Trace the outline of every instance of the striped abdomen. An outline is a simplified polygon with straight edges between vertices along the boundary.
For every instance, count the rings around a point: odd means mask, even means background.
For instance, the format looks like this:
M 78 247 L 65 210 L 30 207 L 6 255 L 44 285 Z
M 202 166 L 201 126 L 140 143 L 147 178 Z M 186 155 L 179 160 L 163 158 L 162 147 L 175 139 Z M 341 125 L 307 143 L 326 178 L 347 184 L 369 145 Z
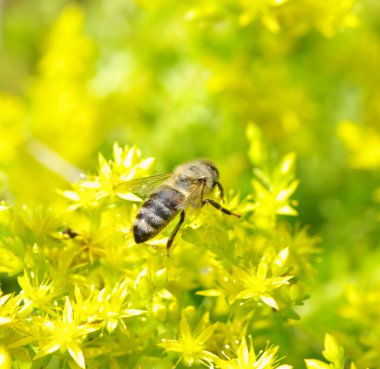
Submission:
M 182 209 L 185 196 L 183 193 L 167 185 L 161 185 L 155 193 L 151 194 L 139 210 L 133 227 L 134 238 L 136 243 L 140 243 L 144 242 L 158 234 L 178 213 L 180 209 Z

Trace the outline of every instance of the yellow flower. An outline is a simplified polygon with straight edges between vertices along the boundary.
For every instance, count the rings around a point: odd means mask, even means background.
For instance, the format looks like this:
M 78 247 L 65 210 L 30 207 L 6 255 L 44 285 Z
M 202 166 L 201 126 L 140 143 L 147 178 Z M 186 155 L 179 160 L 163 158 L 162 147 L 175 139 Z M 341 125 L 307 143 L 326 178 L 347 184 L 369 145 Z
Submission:
M 179 360 L 183 360 L 186 365 L 191 366 L 194 364 L 201 363 L 205 365 L 215 360 L 217 356 L 206 350 L 206 343 L 211 337 L 216 327 L 216 324 L 208 325 L 208 314 L 205 314 L 202 318 L 200 323 L 194 331 L 191 330 L 186 314 L 186 310 L 183 310 L 180 325 L 180 336 L 178 340 L 165 340 L 158 345 L 162 347 L 168 352 L 174 352 L 182 354 Z M 206 328 L 204 326 L 206 322 Z
M 70 355 L 81 368 L 85 368 L 85 359 L 79 342 L 81 338 L 94 331 L 98 330 L 101 326 L 94 324 L 79 324 L 79 323 L 74 315 L 71 303 L 67 296 L 66 299 L 63 314 L 61 318 L 54 320 L 48 320 L 43 323 L 41 327 L 44 332 L 47 343 L 43 346 L 35 358 L 36 359 L 55 352 L 59 350 L 62 352 L 68 351 Z
M 263 351 L 258 354 L 256 354 L 252 344 L 252 340 L 250 338 L 250 346 L 248 347 L 245 337 L 243 337 L 241 341 L 239 346 L 236 351 L 236 358 L 226 358 L 229 360 L 223 360 L 218 358 L 215 362 L 220 369 L 290 369 L 293 367 L 289 365 L 278 365 L 278 360 L 276 356 L 277 350 L 278 352 L 278 347 L 270 347 Z

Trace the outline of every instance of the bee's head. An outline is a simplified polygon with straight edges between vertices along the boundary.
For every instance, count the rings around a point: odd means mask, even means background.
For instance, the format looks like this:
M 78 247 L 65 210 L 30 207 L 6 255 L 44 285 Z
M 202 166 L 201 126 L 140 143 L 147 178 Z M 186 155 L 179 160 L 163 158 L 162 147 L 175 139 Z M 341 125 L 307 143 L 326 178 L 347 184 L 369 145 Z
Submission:
M 209 173 L 210 178 L 212 178 L 214 182 L 218 181 L 219 176 L 219 172 L 215 165 L 211 160 L 207 159 L 200 159 L 202 160 L 198 160 L 199 164 L 207 169 Z
M 188 183 L 190 185 L 195 183 L 198 181 L 205 181 L 205 193 L 210 192 L 214 187 L 218 180 L 219 173 L 214 163 L 207 159 L 200 159 L 194 161 L 183 164 L 176 168 L 176 170 L 180 182 Z

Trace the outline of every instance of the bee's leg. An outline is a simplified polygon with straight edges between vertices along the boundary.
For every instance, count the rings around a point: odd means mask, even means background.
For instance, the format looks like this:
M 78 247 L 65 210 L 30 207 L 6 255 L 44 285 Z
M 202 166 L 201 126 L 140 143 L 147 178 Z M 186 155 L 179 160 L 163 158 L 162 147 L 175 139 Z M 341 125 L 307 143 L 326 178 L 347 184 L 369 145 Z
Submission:
M 223 207 L 215 201 L 211 199 L 206 199 L 204 200 L 203 201 L 202 206 L 207 203 L 211 205 L 215 208 L 219 210 L 228 215 L 233 215 L 239 218 L 241 217 L 241 215 L 234 213 L 227 209 Z
M 180 219 L 178 223 L 173 231 L 170 236 L 167 243 L 166 248 L 167 252 L 167 256 L 169 256 L 169 250 L 173 242 L 175 237 L 179 230 L 185 219 L 185 211 L 181 211 L 180 215 Z
M 220 192 L 220 196 L 223 203 L 224 201 L 224 190 L 220 182 L 219 183 L 217 180 L 216 185 L 218 188 Z

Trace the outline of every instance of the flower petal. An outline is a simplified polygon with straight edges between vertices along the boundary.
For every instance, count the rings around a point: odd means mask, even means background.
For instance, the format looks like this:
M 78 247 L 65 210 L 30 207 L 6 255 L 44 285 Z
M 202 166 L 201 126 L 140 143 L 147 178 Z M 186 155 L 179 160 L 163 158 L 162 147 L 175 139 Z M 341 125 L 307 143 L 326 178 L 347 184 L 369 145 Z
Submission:
M 79 345 L 78 344 L 74 342 L 67 346 L 67 349 L 69 353 L 74 360 L 81 368 L 85 368 L 85 361 L 83 353 Z

